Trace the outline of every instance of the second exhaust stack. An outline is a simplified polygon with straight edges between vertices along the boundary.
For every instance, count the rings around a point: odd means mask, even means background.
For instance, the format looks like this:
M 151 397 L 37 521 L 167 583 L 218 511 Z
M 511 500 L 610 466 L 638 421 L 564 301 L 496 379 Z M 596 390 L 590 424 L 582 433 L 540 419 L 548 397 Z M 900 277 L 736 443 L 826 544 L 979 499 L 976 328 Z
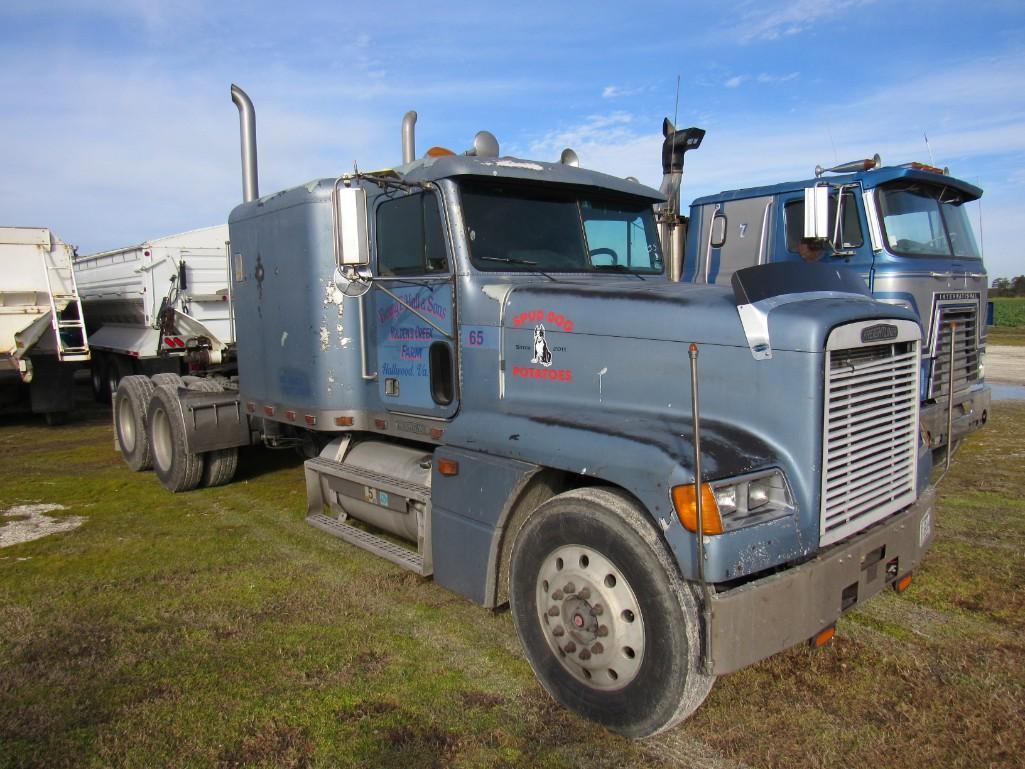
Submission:
M 252 102 L 246 93 L 236 85 L 231 84 L 231 98 L 239 110 L 240 126 L 241 151 L 243 186 L 243 202 L 249 202 L 259 197 L 258 185 L 257 153 L 255 119 L 255 111 Z

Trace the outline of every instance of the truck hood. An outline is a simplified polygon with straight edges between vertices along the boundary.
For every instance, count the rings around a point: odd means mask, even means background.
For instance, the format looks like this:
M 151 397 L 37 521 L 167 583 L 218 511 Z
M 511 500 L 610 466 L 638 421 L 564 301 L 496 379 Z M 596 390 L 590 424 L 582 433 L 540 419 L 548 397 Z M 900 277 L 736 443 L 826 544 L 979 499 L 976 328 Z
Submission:
M 596 283 L 593 279 L 587 282 L 561 281 L 504 287 L 503 327 L 514 329 L 544 327 L 546 332 L 562 332 L 621 338 L 745 347 L 750 345 L 738 312 L 734 291 L 726 287 L 633 279 Z M 830 329 L 859 319 L 914 318 L 908 311 L 854 294 L 820 292 L 779 297 L 770 302 L 759 303 L 766 315 L 772 349 L 802 352 L 822 352 Z M 488 287 L 489 293 L 499 287 Z

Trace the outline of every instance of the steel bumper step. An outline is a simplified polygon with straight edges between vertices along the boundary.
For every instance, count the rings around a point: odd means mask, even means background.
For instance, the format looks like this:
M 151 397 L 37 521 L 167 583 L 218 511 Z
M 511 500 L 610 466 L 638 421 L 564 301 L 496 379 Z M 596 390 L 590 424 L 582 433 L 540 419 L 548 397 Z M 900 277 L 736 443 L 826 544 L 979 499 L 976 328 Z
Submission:
M 339 521 L 321 513 L 307 515 L 306 522 L 310 525 L 359 547 L 369 551 L 401 567 L 412 571 L 421 576 L 428 576 L 429 572 L 425 570 L 424 561 L 421 555 L 383 537 L 376 535 L 343 521 Z

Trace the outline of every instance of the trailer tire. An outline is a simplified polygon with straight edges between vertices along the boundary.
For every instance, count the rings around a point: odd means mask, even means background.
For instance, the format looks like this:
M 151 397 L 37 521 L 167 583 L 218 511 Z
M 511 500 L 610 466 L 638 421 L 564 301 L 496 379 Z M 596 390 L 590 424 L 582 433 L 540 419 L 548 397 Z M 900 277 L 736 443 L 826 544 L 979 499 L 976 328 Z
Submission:
M 123 379 L 134 374 L 132 363 L 119 355 L 112 355 L 107 358 L 105 369 L 105 373 L 107 381 L 107 391 L 109 391 L 112 400 L 120 383 Z
M 155 386 L 146 376 L 132 375 L 121 380 L 112 400 L 112 408 L 115 434 L 122 457 L 131 470 L 138 472 L 151 469 L 152 465 L 147 422 L 147 409 Z
M 232 480 L 237 470 L 239 457 L 237 447 L 230 447 L 222 449 L 217 449 L 206 453 L 206 459 L 201 484 L 205 487 L 214 487 L 227 484 Z M 191 390 L 207 392 L 223 392 L 223 387 L 213 380 L 199 378 L 183 379 Z
M 44 412 L 44 419 L 46 424 L 51 427 L 56 426 L 60 426 L 66 424 L 69 416 L 69 412 L 65 411 Z
M 184 422 L 176 386 L 168 384 L 162 384 L 155 387 L 149 402 L 147 413 L 147 423 L 150 450 L 153 462 L 153 468 L 162 485 L 169 490 L 176 493 L 195 489 L 202 479 L 204 468 L 204 455 L 189 452 L 187 447 Z
M 668 729 L 690 715 L 704 701 L 716 678 L 701 669 L 700 625 L 697 602 L 690 586 L 682 579 L 669 551 L 644 510 L 628 495 L 611 489 L 586 488 L 563 493 L 542 504 L 523 526 L 514 542 L 510 567 L 510 603 L 516 629 L 531 666 L 542 685 L 556 701 L 587 718 L 628 737 L 644 738 Z
M 90 364 L 90 371 L 91 385 L 95 402 L 101 403 L 110 403 L 112 398 L 107 378 L 106 369 L 108 357 L 104 354 L 95 351 Z

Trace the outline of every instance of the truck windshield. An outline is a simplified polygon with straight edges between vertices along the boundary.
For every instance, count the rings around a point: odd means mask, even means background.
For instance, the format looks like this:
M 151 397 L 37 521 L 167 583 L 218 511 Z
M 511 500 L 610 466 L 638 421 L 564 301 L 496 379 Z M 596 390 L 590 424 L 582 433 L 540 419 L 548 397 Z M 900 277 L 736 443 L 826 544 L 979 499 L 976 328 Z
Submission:
M 964 205 L 965 200 L 947 187 L 932 185 L 911 185 L 901 184 L 881 188 L 877 194 L 888 247 L 894 253 L 911 256 L 981 258 Z
M 471 260 L 475 268 L 482 271 L 567 272 L 628 272 L 638 274 L 661 274 L 664 266 L 650 201 L 625 198 L 597 198 L 582 190 L 535 187 L 473 180 L 461 184 L 462 206 Z

